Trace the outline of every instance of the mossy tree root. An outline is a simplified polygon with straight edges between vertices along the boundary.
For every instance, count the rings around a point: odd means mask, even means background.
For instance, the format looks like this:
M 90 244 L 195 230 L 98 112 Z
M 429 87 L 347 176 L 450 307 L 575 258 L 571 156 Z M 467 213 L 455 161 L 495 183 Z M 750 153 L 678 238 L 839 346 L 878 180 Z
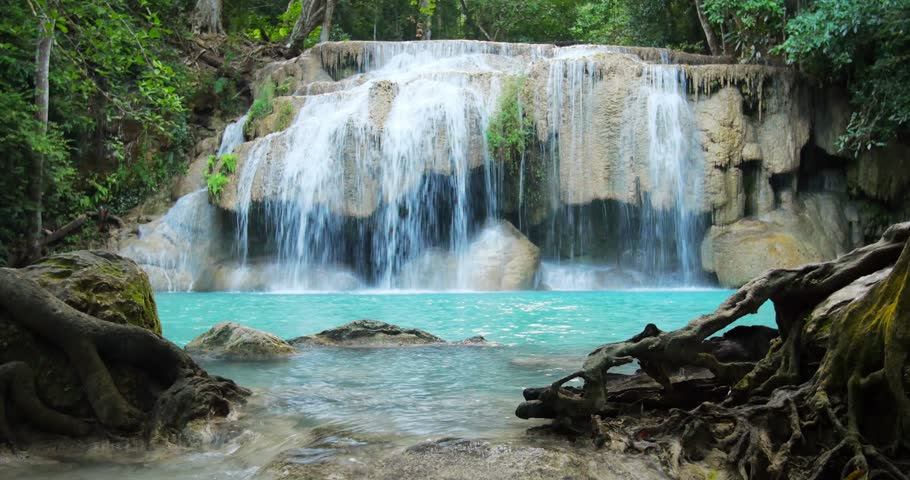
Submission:
M 228 380 L 208 375 L 179 347 L 143 328 L 102 321 L 72 308 L 14 269 L 0 269 L 0 308 L 11 321 L 62 350 L 77 374 L 98 423 L 107 430 L 132 433 L 143 432 L 150 435 L 163 430 L 177 431 L 192 419 L 227 415 L 231 402 L 242 400 L 249 392 Z M 87 423 L 47 409 L 35 393 L 34 380 L 29 369 L 17 361 L 0 366 L 0 388 L 0 400 L 11 397 L 21 413 L 39 430 L 70 435 L 84 435 L 88 433 Z M 106 363 L 131 365 L 141 369 L 166 389 L 157 399 L 152 412 L 141 411 L 126 400 L 115 383 Z M 10 437 L 5 415 L 0 415 L 0 435 Z
M 721 404 L 706 402 L 692 410 L 673 410 L 657 416 L 657 424 L 633 429 L 626 432 L 634 439 L 648 439 L 675 459 L 669 470 L 676 472 L 682 460 L 701 461 L 710 450 L 724 452 L 730 465 L 745 479 L 807 478 L 812 479 L 858 477 L 909 480 L 910 398 L 907 391 L 910 380 L 910 241 L 910 222 L 890 227 L 879 242 L 854 251 L 831 262 L 769 272 L 745 285 L 730 297 L 713 314 L 702 316 L 677 331 L 662 332 L 652 327 L 630 340 L 600 347 L 589 356 L 584 369 L 552 384 L 520 407 L 519 412 L 543 412 L 564 423 L 568 417 L 580 420 L 620 409 L 610 401 L 606 376 L 610 368 L 639 360 L 643 371 L 660 383 L 668 394 L 674 388 L 666 372 L 673 366 L 693 365 L 711 370 L 718 384 L 731 387 L 731 392 Z M 781 338 L 775 341 L 766 357 L 753 366 L 720 362 L 705 348 L 706 339 L 745 315 L 754 312 L 768 299 L 774 303 Z M 805 363 L 799 351 L 806 318 L 821 301 L 856 280 L 892 266 L 891 273 L 861 297 L 831 314 L 831 334 L 821 362 L 814 367 Z M 563 388 L 563 384 L 573 377 L 586 381 L 582 390 Z M 595 426 L 595 432 L 610 425 Z

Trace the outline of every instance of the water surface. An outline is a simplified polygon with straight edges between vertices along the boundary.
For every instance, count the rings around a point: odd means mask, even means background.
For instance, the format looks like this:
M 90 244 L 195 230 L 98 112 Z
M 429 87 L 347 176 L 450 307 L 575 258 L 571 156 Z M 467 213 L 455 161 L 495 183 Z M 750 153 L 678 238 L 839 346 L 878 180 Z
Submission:
M 649 321 L 666 330 L 680 327 L 693 318 L 714 310 L 731 292 L 719 290 L 672 290 L 666 291 L 545 292 L 408 294 L 369 293 L 280 295 L 276 294 L 218 293 L 160 294 L 156 296 L 165 337 L 182 346 L 220 321 L 234 321 L 287 338 L 314 333 L 357 319 L 368 318 L 426 330 L 451 342 L 481 334 L 500 347 L 440 346 L 363 349 L 312 348 L 287 361 L 244 363 L 213 361 L 202 362 L 210 372 L 231 378 L 257 392 L 238 422 L 247 432 L 224 442 L 217 442 L 203 450 L 168 450 L 129 454 L 102 446 L 76 459 L 40 460 L 32 457 L 8 464 L 0 457 L 0 478 L 80 480 L 165 479 L 252 479 L 278 452 L 306 445 L 317 430 L 332 429 L 352 438 L 371 438 L 400 445 L 449 436 L 521 442 L 527 428 L 541 423 L 518 420 L 513 413 L 524 387 L 544 385 L 580 366 L 584 355 L 602 343 L 623 340 L 640 332 Z M 769 305 L 739 323 L 773 325 L 773 308 Z

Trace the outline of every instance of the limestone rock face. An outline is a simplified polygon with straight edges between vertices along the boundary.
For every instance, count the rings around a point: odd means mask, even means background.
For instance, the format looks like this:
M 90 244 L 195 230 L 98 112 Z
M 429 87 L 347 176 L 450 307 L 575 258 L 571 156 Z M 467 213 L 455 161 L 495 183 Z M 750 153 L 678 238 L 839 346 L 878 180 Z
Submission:
M 844 90 L 834 87 L 830 87 L 816 94 L 813 104 L 814 117 L 813 122 L 813 135 L 814 143 L 830 155 L 841 155 L 837 146 L 838 140 L 846 131 L 852 113 L 848 102 L 849 94 Z
M 728 224 L 743 216 L 745 199 L 741 169 L 736 168 L 742 163 L 745 138 L 746 121 L 742 108 L 743 98 L 738 89 L 731 87 L 726 87 L 706 99 L 700 100 L 695 106 L 695 117 L 700 130 L 705 162 L 705 173 L 704 196 L 713 213 L 714 223 L 718 225 Z
M 431 250 L 405 265 L 399 275 L 399 286 L 408 289 L 437 290 L 450 289 L 464 289 L 486 291 L 533 289 L 536 283 L 540 262 L 540 250 L 509 222 L 503 220 L 488 224 L 474 239 L 469 245 L 466 252 L 462 256 L 439 250 Z
M 442 339 L 422 330 L 410 328 L 404 328 L 374 320 L 359 320 L 312 335 L 294 338 L 288 342 L 293 345 L 349 347 L 380 347 L 418 345 L 445 343 Z
M 72 307 L 82 312 L 109 322 L 139 326 L 161 336 L 161 326 L 149 278 L 145 272 L 133 261 L 110 252 L 99 251 L 76 251 L 50 256 L 22 270 L 27 276 Z
M 903 197 L 906 198 L 906 193 L 910 184 L 910 146 L 896 142 L 890 143 L 887 147 L 866 152 L 858 159 L 848 164 L 847 173 L 848 187 L 852 190 L 856 190 L 870 197 L 893 205 Z
M 232 322 L 224 322 L 215 325 L 207 332 L 194 339 L 185 347 L 186 351 L 194 355 L 208 356 L 232 360 L 260 360 L 283 359 L 295 354 L 297 350 L 286 342 L 274 335 Z
M 758 218 L 741 220 L 729 225 L 712 227 L 703 241 L 701 249 L 703 267 L 706 271 L 715 272 L 721 285 L 727 287 L 738 287 L 772 268 L 790 268 L 805 264 L 833 259 L 857 246 L 855 233 L 863 228 L 850 213 L 853 207 L 838 196 L 817 194 L 805 196 L 791 209 L 778 209 Z

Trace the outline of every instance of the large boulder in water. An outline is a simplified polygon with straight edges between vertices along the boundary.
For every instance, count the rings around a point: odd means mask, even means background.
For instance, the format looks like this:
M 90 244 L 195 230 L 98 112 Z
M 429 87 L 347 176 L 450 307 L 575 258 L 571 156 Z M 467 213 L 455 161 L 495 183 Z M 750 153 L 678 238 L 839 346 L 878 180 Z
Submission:
M 132 261 L 110 252 L 100 251 L 77 251 L 50 256 L 22 270 L 24 274 L 73 308 L 100 319 L 115 323 L 139 326 L 160 335 L 161 327 L 149 277 Z
M 736 288 L 770 269 L 795 267 L 805 264 L 829 260 L 845 253 L 862 241 L 862 227 L 853 205 L 834 195 L 812 194 L 800 199 L 788 208 L 780 208 L 754 219 L 743 219 L 728 225 L 712 227 L 705 237 L 701 247 L 702 266 L 706 271 L 715 272 L 721 286 Z
M 508 221 L 498 221 L 488 225 L 470 245 L 467 261 L 472 288 L 479 290 L 507 290 L 530 289 L 534 287 L 540 262 L 540 250 Z
M 492 291 L 531 289 L 535 288 L 540 262 L 540 250 L 510 223 L 504 220 L 499 220 L 488 224 L 470 243 L 465 253 L 459 255 L 439 250 L 429 250 L 419 257 L 404 265 L 399 275 L 399 287 L 407 289 L 433 290 L 462 289 Z
M 26 277 L 43 287 L 56 297 L 75 309 L 106 321 L 140 327 L 160 335 L 161 327 L 148 278 L 134 262 L 109 252 L 101 251 L 76 251 L 48 257 L 31 266 L 19 271 Z M 0 364 L 18 361 L 24 362 L 37 372 L 35 384 L 39 396 L 53 409 L 89 417 L 90 407 L 75 370 L 71 368 L 64 352 L 14 322 L 0 308 Z M 140 401 L 147 394 L 140 387 L 143 381 L 126 369 L 115 373 L 114 379 L 121 392 L 129 399 Z
M 294 345 L 331 346 L 346 347 L 373 347 L 421 345 L 444 343 L 442 339 L 422 330 L 411 328 L 404 328 L 374 320 L 359 320 L 312 335 L 295 338 L 288 342 Z
M 185 348 L 190 354 L 234 360 L 266 360 L 287 358 L 297 352 L 295 348 L 277 336 L 232 322 L 224 322 L 214 325 L 210 330 L 194 339 Z

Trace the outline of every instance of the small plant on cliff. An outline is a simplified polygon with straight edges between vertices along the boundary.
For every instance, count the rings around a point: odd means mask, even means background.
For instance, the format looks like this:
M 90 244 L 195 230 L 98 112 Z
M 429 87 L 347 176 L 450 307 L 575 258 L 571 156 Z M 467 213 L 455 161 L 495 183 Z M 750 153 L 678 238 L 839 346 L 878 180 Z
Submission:
M 518 196 L 521 205 L 533 211 L 539 210 L 545 199 L 544 191 L 546 187 L 547 174 L 543 159 L 536 155 L 529 155 L 529 148 L 534 138 L 534 124 L 525 111 L 522 96 L 526 82 L 526 77 L 515 77 L 504 85 L 500 99 L 497 113 L 490 122 L 486 134 L 488 145 L 493 156 L 504 165 L 507 181 L 517 190 L 521 190 Z
M 279 108 L 275 125 L 275 130 L 278 131 L 289 128 L 294 118 L 295 109 L 293 103 L 285 102 Z
M 500 97 L 498 112 L 491 121 L 486 133 L 488 142 L 492 152 L 499 160 L 510 164 L 521 158 L 532 135 L 530 122 L 525 122 L 521 94 L 526 81 L 526 77 L 517 77 L 507 81 Z
M 210 155 L 207 160 L 207 164 L 208 168 L 206 174 L 205 179 L 209 194 L 214 199 L 219 199 L 224 188 L 230 181 L 230 176 L 235 172 L 238 159 L 238 154 L 229 153 L 220 156 Z

